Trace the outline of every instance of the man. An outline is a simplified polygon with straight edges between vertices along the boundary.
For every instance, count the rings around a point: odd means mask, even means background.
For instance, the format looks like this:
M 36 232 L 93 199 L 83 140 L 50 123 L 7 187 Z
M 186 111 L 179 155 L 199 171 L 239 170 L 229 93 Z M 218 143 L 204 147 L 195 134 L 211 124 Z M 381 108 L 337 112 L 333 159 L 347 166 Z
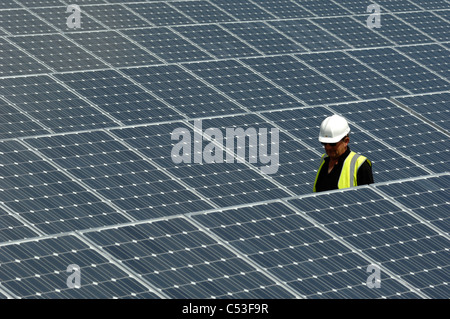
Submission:
M 343 116 L 336 115 L 325 118 L 320 127 L 319 140 L 324 147 L 326 153 L 322 156 L 322 160 L 318 170 L 314 184 L 313 191 L 318 192 L 336 189 L 340 189 L 373 183 L 372 164 L 367 158 L 363 156 L 351 151 L 348 145 L 350 128 L 347 121 Z

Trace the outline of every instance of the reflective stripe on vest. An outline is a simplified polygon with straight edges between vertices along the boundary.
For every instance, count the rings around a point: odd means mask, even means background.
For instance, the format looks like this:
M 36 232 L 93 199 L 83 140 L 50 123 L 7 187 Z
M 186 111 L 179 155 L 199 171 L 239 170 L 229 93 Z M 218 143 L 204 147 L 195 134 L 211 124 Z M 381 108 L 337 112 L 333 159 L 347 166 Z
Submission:
M 339 189 L 352 187 L 357 186 L 357 173 L 362 164 L 367 160 L 367 158 L 352 151 L 351 151 L 345 160 L 343 164 L 342 170 L 339 178 L 338 185 Z M 322 155 L 322 160 L 316 175 L 316 177 L 313 188 L 313 192 L 316 192 L 316 186 L 319 175 L 322 168 L 325 162 L 326 154 Z M 371 164 L 369 160 L 369 164 Z

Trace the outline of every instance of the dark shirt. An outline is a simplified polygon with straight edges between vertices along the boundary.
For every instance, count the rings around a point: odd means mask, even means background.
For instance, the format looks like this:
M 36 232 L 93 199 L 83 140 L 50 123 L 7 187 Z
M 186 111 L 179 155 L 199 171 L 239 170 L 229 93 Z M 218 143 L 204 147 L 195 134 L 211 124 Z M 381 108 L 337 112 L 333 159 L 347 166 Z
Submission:
M 343 166 L 345 160 L 350 153 L 350 148 L 347 146 L 347 150 L 339 157 L 338 162 L 334 167 L 328 175 L 328 167 L 330 159 L 329 157 L 325 157 L 325 162 L 323 165 L 317 180 L 316 187 L 316 191 L 318 192 L 336 189 L 338 189 L 338 183 Z M 372 168 L 368 161 L 366 160 L 359 169 L 357 173 L 357 185 L 361 185 L 370 184 L 374 182 L 372 172 Z

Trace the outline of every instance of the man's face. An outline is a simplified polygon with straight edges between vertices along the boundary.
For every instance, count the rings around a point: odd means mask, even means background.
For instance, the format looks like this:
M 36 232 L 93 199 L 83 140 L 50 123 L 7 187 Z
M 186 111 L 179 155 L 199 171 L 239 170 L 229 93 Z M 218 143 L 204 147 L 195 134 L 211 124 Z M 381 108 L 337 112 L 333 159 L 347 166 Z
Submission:
M 344 139 L 338 142 L 334 146 L 331 144 L 326 144 L 324 145 L 325 151 L 328 156 L 333 159 L 337 159 L 339 157 L 347 150 L 347 146 L 349 142 L 349 137 L 345 137 Z

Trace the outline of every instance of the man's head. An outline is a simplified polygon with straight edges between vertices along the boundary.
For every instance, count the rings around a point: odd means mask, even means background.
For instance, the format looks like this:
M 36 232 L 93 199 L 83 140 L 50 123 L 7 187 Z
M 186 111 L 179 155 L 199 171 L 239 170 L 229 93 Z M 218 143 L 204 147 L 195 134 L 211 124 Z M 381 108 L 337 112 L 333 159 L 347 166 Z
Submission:
M 331 159 L 336 159 L 340 156 L 347 150 L 347 146 L 349 142 L 349 136 L 350 128 L 347 121 L 344 117 L 337 115 L 332 116 L 328 117 L 321 123 L 319 136 L 319 140 L 324 146 L 327 154 Z

